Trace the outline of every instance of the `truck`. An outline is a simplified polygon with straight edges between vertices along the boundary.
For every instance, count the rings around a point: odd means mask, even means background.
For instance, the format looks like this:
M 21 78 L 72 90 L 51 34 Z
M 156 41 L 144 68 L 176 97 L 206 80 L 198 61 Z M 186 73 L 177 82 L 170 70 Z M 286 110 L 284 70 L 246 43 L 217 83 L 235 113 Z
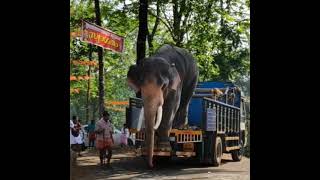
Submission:
M 233 161 L 240 161 L 242 157 L 244 148 L 246 141 L 246 100 L 240 88 L 230 82 L 221 82 L 210 81 L 206 82 L 199 82 L 196 88 L 189 105 L 188 114 L 188 123 L 186 127 L 182 129 L 171 129 L 169 138 L 172 149 L 171 153 L 154 149 L 154 159 L 160 158 L 185 157 L 191 157 L 197 159 L 200 163 L 218 166 L 221 164 L 221 160 L 223 153 L 231 153 Z M 143 117 L 141 110 L 143 106 L 142 98 L 129 98 L 129 105 L 126 110 L 126 122 L 131 133 L 135 133 L 136 141 L 136 148 L 138 155 L 145 156 L 146 154 L 144 141 L 145 137 Z

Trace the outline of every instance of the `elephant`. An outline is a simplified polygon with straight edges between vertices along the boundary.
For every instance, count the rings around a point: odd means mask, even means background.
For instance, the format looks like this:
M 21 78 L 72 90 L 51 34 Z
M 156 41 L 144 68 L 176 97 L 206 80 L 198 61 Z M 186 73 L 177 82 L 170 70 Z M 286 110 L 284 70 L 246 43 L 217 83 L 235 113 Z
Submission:
M 161 47 L 151 56 L 144 59 L 142 65 L 130 65 L 127 75 L 127 80 L 128 86 L 136 92 L 141 94 L 143 102 L 145 125 L 145 129 L 146 137 L 145 142 L 147 153 L 148 164 L 151 169 L 153 166 L 153 157 L 155 138 L 155 132 L 157 136 L 157 149 L 168 151 L 171 151 L 169 136 L 170 130 L 173 128 L 181 128 L 187 126 L 187 117 L 188 107 L 192 96 L 197 84 L 199 74 L 195 59 L 193 58 L 191 54 L 184 49 L 174 46 L 165 44 Z

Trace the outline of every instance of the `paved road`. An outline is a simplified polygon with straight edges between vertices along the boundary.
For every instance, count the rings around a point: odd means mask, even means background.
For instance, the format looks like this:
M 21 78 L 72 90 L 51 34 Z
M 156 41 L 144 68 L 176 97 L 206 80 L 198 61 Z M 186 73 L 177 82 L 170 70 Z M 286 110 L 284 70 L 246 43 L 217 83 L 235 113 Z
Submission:
M 175 159 L 165 163 L 160 164 L 154 171 L 147 170 L 145 160 L 140 157 L 135 157 L 135 153 L 132 151 L 117 150 L 114 154 L 111 162 L 112 164 L 112 168 L 102 168 L 98 166 L 99 160 L 96 152 L 85 152 L 83 157 L 79 157 L 77 160 L 77 165 L 73 167 L 72 172 L 73 176 L 73 180 L 104 180 L 111 179 L 115 180 L 122 179 L 128 179 L 137 180 L 141 179 L 146 180 L 165 180 L 182 179 L 186 180 L 191 179 L 197 179 L 201 180 L 205 179 L 220 180 L 250 180 L 250 160 L 247 158 L 243 158 L 241 162 L 233 162 L 230 155 L 226 154 L 223 156 L 222 165 L 218 167 L 205 166 L 200 164 L 193 160 L 179 159 Z

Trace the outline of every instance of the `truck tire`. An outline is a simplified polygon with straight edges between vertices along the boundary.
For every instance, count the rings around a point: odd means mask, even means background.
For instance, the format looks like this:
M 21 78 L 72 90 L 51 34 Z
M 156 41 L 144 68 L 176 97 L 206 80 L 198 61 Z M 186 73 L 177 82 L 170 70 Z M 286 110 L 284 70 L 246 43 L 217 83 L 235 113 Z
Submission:
M 213 164 L 214 166 L 218 166 L 222 163 L 221 162 L 223 151 L 222 146 L 222 142 L 220 137 L 216 137 L 214 149 L 213 158 Z
M 243 141 L 241 141 L 240 144 L 240 149 L 231 151 L 231 153 L 233 161 L 241 161 L 243 153 Z
M 169 156 L 154 156 L 153 159 L 154 164 L 159 165 L 168 165 L 166 164 L 170 163 L 171 157 Z

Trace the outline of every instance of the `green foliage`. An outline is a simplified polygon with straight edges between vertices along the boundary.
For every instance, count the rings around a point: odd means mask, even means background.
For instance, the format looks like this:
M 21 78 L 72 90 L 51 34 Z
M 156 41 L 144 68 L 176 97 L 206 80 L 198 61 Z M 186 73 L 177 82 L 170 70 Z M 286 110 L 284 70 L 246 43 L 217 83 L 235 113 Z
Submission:
M 155 50 L 165 43 L 170 44 L 174 44 L 181 43 L 181 46 L 189 50 L 196 58 L 200 73 L 199 81 L 219 80 L 220 81 L 233 81 L 241 87 L 247 96 L 250 96 L 250 77 L 249 73 L 250 61 L 250 33 L 249 0 L 200 0 L 196 2 L 189 0 L 178 0 L 179 6 L 183 1 L 187 5 L 182 12 L 180 26 L 173 26 L 174 19 L 173 12 L 173 1 L 159 0 L 159 6 L 161 11 L 159 15 L 160 21 L 153 39 L 153 49 Z M 104 50 L 105 80 L 105 97 L 106 101 L 125 101 L 135 94 L 126 86 L 126 74 L 128 69 L 131 64 L 135 64 L 136 58 L 136 43 L 138 31 L 138 15 L 139 1 L 111 0 L 113 1 L 100 1 L 102 26 L 111 30 L 125 37 L 125 53 L 119 54 Z M 90 0 L 71 0 L 70 5 L 70 30 L 73 32 L 79 30 L 82 19 L 94 22 L 95 15 L 94 10 L 94 3 Z M 71 81 L 70 88 L 80 88 L 80 94 L 71 94 L 70 105 L 71 115 L 76 114 L 85 121 L 86 94 L 87 86 L 87 81 Z M 98 119 L 98 67 L 91 69 L 91 86 L 89 119 Z M 70 42 L 70 60 L 87 60 L 89 53 L 89 45 L 77 39 L 72 38 Z M 157 0 L 151 0 L 149 3 L 148 23 L 149 33 L 151 33 L 156 20 L 156 10 Z M 125 113 L 106 108 L 110 111 L 114 123 L 117 128 L 121 127 L 125 118 Z M 71 65 L 70 69 L 71 75 L 87 75 L 88 67 Z M 97 55 L 94 46 L 93 60 L 97 60 Z M 173 31 L 184 35 L 180 38 L 177 38 Z M 147 56 L 153 54 L 147 47 Z M 184 19 L 188 14 L 188 19 Z M 125 108 L 123 106 L 115 108 Z
M 249 14 L 244 15 L 248 8 L 243 0 L 215 1 L 210 0 L 206 1 L 200 1 L 194 6 L 193 13 L 193 23 L 189 33 L 191 38 L 187 40 L 186 46 L 195 56 L 198 61 L 198 64 L 200 72 L 200 81 L 214 80 L 223 81 L 234 81 L 249 72 L 250 63 L 249 56 L 249 47 L 248 43 L 249 39 Z
M 125 52 L 121 54 L 115 53 L 105 50 L 104 51 L 105 83 L 105 95 L 106 102 L 111 101 L 124 101 L 129 99 L 127 97 L 134 96 L 133 92 L 129 90 L 126 84 L 126 74 L 129 66 L 135 63 L 135 43 L 136 35 L 134 32 L 137 28 L 137 21 L 134 17 L 126 16 L 126 12 L 111 8 L 118 4 L 116 2 L 110 3 L 105 1 L 101 3 L 102 26 L 107 27 L 118 34 L 126 37 L 125 42 Z M 70 88 L 80 88 L 80 94 L 71 93 L 70 98 L 70 115 L 77 114 L 84 124 L 85 121 L 87 89 L 87 81 L 71 81 Z M 70 10 L 71 12 L 70 27 L 71 31 L 76 31 L 81 25 L 81 19 L 86 19 L 94 23 L 94 10 L 93 1 L 90 5 L 88 1 L 82 1 L 82 3 L 76 3 L 79 1 L 71 1 L 71 6 Z M 96 67 L 91 69 L 91 87 L 90 98 L 89 119 L 98 119 L 98 69 Z M 89 53 L 89 47 L 87 43 L 83 43 L 78 39 L 72 38 L 70 42 L 70 60 L 87 60 Z M 125 119 L 125 112 L 117 111 L 106 108 L 112 116 L 112 121 L 117 128 L 121 127 Z M 88 70 L 88 66 L 74 66 L 71 64 L 70 70 L 71 74 L 76 76 L 81 75 L 86 75 Z M 93 60 L 97 60 L 97 54 L 94 50 L 93 56 Z M 124 107 L 115 107 L 118 108 L 122 108 L 124 111 Z

